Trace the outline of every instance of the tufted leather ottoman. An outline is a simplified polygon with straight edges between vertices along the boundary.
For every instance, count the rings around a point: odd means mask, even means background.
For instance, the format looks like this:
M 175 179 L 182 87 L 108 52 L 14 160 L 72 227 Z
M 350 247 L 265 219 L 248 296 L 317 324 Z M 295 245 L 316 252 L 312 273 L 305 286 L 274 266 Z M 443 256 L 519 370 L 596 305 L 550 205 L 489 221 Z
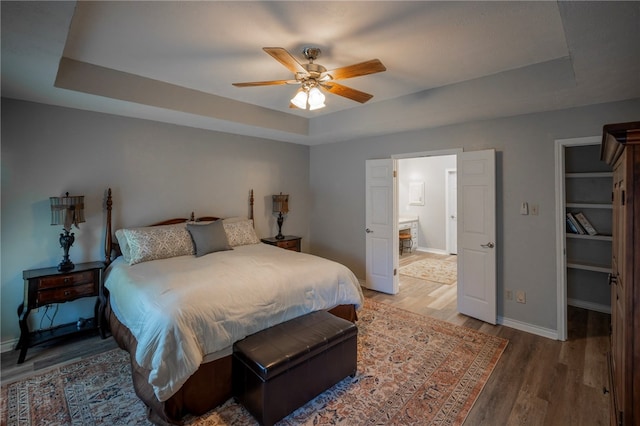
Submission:
M 233 349 L 233 391 L 236 398 L 261 424 L 270 426 L 330 387 L 349 375 L 355 375 L 357 368 L 357 327 L 352 323 L 324 311 L 319 311 L 302 316 L 259 332 L 235 343 Z

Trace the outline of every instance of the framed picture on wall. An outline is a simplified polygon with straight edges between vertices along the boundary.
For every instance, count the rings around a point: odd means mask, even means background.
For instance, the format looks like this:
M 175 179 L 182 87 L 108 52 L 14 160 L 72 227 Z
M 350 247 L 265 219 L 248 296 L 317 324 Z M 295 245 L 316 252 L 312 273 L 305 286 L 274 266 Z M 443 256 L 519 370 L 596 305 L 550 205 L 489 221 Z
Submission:
M 417 205 L 422 206 L 425 204 L 424 199 L 424 182 L 409 182 L 409 205 Z

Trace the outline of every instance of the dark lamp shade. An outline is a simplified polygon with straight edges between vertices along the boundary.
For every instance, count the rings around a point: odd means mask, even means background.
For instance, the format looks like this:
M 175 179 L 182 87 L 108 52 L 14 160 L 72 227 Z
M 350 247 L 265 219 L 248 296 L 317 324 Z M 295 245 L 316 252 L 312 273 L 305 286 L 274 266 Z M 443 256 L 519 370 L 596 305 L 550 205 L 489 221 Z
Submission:
M 50 197 L 51 211 L 51 225 L 63 225 L 65 230 L 70 230 L 72 225 L 78 227 L 78 223 L 85 222 L 84 213 L 84 196 L 69 196 L 67 192 L 65 197 Z
M 276 213 L 288 213 L 288 199 L 289 195 L 280 193 L 279 195 L 274 195 L 272 196 L 273 202 L 273 212 Z

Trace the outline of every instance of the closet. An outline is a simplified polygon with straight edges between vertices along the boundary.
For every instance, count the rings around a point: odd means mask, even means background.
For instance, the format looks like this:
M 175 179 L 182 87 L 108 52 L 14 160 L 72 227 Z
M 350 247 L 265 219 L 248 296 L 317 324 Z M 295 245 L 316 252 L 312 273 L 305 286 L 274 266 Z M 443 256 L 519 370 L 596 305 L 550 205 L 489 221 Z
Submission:
M 640 255 L 640 122 L 607 125 L 603 126 L 603 136 L 601 148 L 601 159 L 613 167 L 613 186 L 612 201 L 613 205 L 612 260 L 610 279 L 611 293 L 611 349 L 609 359 L 612 403 L 611 424 L 626 426 L 640 424 L 640 282 L 640 261 L 636 260 Z
M 564 179 L 565 205 L 563 212 L 567 223 L 565 235 L 567 301 L 569 305 L 609 313 L 610 309 L 610 290 L 608 284 L 608 277 L 611 273 L 612 241 L 612 207 L 611 200 L 612 168 L 600 160 L 600 138 L 583 138 L 563 141 L 564 151 Z M 587 227 L 579 221 L 585 221 L 591 232 L 587 232 Z

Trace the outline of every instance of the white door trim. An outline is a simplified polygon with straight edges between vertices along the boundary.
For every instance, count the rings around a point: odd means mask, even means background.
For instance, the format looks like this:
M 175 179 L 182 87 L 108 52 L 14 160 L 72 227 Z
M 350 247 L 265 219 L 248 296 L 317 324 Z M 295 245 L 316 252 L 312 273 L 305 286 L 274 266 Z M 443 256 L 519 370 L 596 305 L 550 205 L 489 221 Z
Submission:
M 456 155 L 463 152 L 463 148 L 456 148 L 454 149 L 450 149 L 431 151 L 426 151 L 410 153 L 398 154 L 391 155 L 391 158 L 396 159 L 405 159 L 425 157 L 436 156 Z
M 601 136 L 587 137 L 555 140 L 555 176 L 556 198 L 556 246 L 557 280 L 557 339 L 563 341 L 567 340 L 568 336 L 567 321 L 567 304 L 566 247 L 566 228 L 565 213 L 566 209 L 565 202 L 566 198 L 565 193 L 565 148 L 572 146 L 592 145 L 601 143 Z

